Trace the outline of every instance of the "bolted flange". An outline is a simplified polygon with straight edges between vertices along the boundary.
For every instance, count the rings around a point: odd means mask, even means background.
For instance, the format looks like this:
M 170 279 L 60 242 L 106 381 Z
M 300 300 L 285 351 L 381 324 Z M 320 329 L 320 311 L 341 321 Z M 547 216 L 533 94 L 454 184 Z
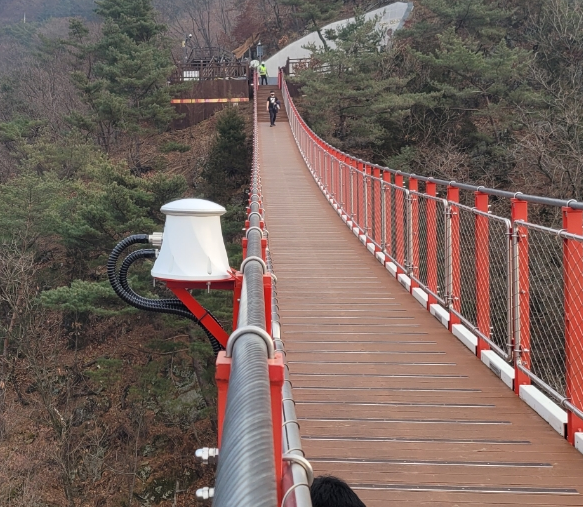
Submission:
M 147 238 L 149 239 L 149 243 L 154 246 L 159 247 L 162 245 L 163 239 L 163 233 L 161 232 L 154 232 Z
M 214 488 L 204 487 L 205 488 L 201 488 L 196 491 L 196 496 L 197 500 L 203 501 L 207 501 L 213 498 L 214 496 Z
M 210 448 L 204 447 L 206 448 L 197 449 L 195 453 L 195 457 L 196 461 L 205 465 L 216 465 L 218 460 L 219 453 L 219 449 L 215 448 Z

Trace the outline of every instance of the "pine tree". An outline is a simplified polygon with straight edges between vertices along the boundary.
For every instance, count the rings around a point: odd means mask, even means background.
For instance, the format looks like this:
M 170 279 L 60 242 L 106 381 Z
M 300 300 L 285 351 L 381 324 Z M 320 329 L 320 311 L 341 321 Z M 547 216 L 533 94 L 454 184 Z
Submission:
M 296 17 L 304 21 L 312 29 L 316 31 L 325 49 L 329 49 L 327 42 L 322 32 L 322 27 L 328 22 L 334 19 L 342 7 L 343 3 L 341 0 L 282 0 L 282 4 L 291 6 Z
M 448 28 L 453 28 L 456 34 L 478 37 L 484 43 L 496 42 L 506 34 L 505 27 L 511 18 L 512 10 L 503 8 L 496 2 L 489 2 L 485 0 L 420 0 L 420 17 L 415 24 L 399 33 L 399 37 L 408 39 L 416 50 L 431 51 L 436 42 L 435 37 Z
M 441 105 L 450 108 L 464 110 L 477 110 L 475 117 L 483 116 L 487 118 L 492 128 L 493 139 L 497 142 L 501 137 L 501 133 L 512 114 L 512 107 L 528 99 L 529 89 L 524 82 L 528 69 L 529 57 L 527 52 L 519 48 L 509 48 L 503 38 L 488 51 L 481 43 L 470 36 L 464 40 L 451 27 L 438 37 L 439 47 L 429 54 L 416 53 L 418 60 L 427 65 L 431 72 L 431 84 L 443 97 Z
M 243 117 L 233 106 L 226 109 L 221 113 L 217 122 L 217 136 L 213 143 L 206 168 L 202 174 L 206 181 L 206 193 L 208 198 L 224 204 L 228 203 L 233 192 L 247 182 L 250 172 L 250 153 L 245 130 L 245 122 Z
M 392 72 L 394 53 L 386 45 L 386 31 L 376 28 L 376 19 L 366 21 L 363 16 L 357 16 L 354 22 L 329 33 L 328 38 L 334 42 L 334 47 L 328 50 L 311 47 L 313 66 L 300 73 L 298 80 L 303 83 L 304 96 L 302 100 L 306 119 L 314 130 L 329 142 L 350 151 L 372 148 L 383 142 L 388 137 L 387 127 L 393 117 L 400 118 L 417 99 L 405 90 L 406 82 Z
M 171 103 L 172 87 L 167 86 L 167 79 L 174 67 L 164 37 L 165 26 L 156 23 L 150 0 L 104 0 L 99 3 L 96 11 L 104 20 L 101 39 L 94 45 L 87 42 L 87 31 L 75 20 L 71 22 L 68 44 L 85 68 L 72 74 L 74 81 L 90 111 L 89 115 L 78 112 L 70 116 L 71 122 L 78 127 L 95 135 L 100 145 L 108 151 L 114 142 L 124 135 L 129 135 L 133 142 L 132 156 L 136 169 L 140 170 L 140 135 L 150 131 L 164 129 L 176 115 Z
M 164 34 L 166 30 L 165 26 L 157 23 L 155 19 L 155 13 L 150 0 L 102 0 L 96 2 L 97 6 L 95 12 L 105 20 L 107 20 L 118 26 L 119 30 L 136 43 L 141 43 L 148 42 L 157 37 Z

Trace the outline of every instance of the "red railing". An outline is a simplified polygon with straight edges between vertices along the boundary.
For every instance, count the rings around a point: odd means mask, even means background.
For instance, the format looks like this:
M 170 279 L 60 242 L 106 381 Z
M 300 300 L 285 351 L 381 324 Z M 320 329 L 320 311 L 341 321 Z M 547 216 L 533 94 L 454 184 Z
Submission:
M 568 413 L 567 436 L 572 444 L 576 433 L 583 431 L 583 203 L 513 193 L 404 173 L 363 161 L 340 151 L 319 138 L 302 119 L 288 92 L 284 77 L 279 77 L 292 131 L 303 158 L 321 190 L 342 219 L 367 248 L 420 301 L 520 395 L 522 386 L 534 384 L 560 404 Z M 528 204 L 563 208 L 562 230 L 528 222 Z M 506 201 L 510 212 L 508 217 L 493 215 L 489 210 L 490 195 Z

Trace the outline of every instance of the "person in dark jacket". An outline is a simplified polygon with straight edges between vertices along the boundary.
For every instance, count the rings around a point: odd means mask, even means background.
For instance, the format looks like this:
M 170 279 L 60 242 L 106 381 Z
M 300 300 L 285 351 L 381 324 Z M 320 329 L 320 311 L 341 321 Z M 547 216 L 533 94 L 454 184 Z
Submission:
M 315 478 L 310 488 L 310 493 L 313 507 L 366 507 L 353 490 L 345 482 L 338 478 L 333 476 L 320 476 Z
M 270 117 L 270 127 L 275 126 L 276 117 L 279 110 L 281 104 L 279 100 L 275 95 L 275 91 L 271 91 L 267 99 L 266 109 L 269 113 Z

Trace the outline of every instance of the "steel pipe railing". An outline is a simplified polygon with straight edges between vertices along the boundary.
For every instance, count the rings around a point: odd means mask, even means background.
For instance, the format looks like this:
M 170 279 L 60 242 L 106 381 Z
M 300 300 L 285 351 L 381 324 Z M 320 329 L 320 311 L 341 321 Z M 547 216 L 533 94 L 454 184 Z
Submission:
M 269 348 L 260 333 L 249 331 L 240 335 L 232 346 L 232 361 L 217 472 L 213 505 L 217 507 L 276 507 L 278 498 L 271 404 L 270 381 L 268 367 Z M 265 266 L 262 256 L 262 234 L 260 226 L 260 204 L 261 186 L 255 145 L 250 191 L 249 229 L 247 233 L 247 256 L 242 269 L 243 280 L 237 325 L 238 329 L 251 329 L 255 327 L 265 331 L 265 307 L 263 278 Z M 255 92 L 254 123 L 256 129 L 257 123 L 257 95 Z M 258 138 L 254 131 L 254 144 Z
M 275 456 L 274 433 L 272 414 L 273 400 L 270 396 L 270 382 L 267 358 L 272 358 L 274 350 L 285 357 L 285 350 L 281 336 L 277 299 L 276 280 L 269 250 L 264 244 L 268 234 L 262 212 L 262 192 L 258 152 L 257 95 L 258 83 L 255 75 L 253 159 L 249 199 L 246 255 L 240 269 L 243 275 L 237 326 L 226 348 L 232 359 L 213 505 L 223 507 L 236 505 L 243 507 L 275 507 L 278 503 L 278 491 L 282 506 L 311 507 L 310 487 L 313 476 L 310 465 L 304 458 L 287 365 L 284 370 L 285 379 L 282 389 L 282 456 Z M 271 304 L 266 306 L 264 277 L 267 271 L 272 277 Z M 283 475 L 281 484 L 277 484 L 277 459 L 283 461 Z M 270 320 L 271 336 L 266 335 L 266 318 Z M 264 313 L 271 306 L 271 316 Z

